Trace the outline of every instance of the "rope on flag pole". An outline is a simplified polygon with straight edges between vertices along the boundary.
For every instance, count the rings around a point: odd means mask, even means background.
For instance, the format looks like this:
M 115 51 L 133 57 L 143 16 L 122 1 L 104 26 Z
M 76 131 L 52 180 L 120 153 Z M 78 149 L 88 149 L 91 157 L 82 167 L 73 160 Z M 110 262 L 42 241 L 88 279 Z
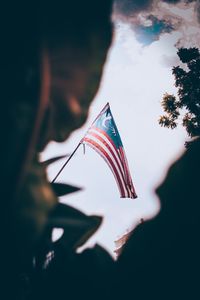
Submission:
M 75 153 L 78 149 L 81 144 L 81 142 L 79 142 L 79 143 L 75 149 L 64 164 L 63 165 L 52 181 L 51 183 L 54 183 L 60 174 L 71 159 L 74 155 Z

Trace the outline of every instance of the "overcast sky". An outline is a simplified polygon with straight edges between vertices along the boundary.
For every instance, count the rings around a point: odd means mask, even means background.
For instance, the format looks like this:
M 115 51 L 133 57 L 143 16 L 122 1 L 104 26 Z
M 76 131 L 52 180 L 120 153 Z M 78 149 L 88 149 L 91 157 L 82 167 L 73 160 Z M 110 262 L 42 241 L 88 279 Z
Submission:
M 62 197 L 60 200 L 82 210 L 88 214 L 96 214 L 104 216 L 104 221 L 102 226 L 95 236 L 91 239 L 89 245 L 97 241 L 105 247 L 112 253 L 115 247 L 114 241 L 128 230 L 130 230 L 139 222 L 140 218 L 146 219 L 155 215 L 159 209 L 159 202 L 154 193 L 155 188 L 163 179 L 169 166 L 184 149 L 185 133 L 181 127 L 173 131 L 159 127 L 158 118 L 162 114 L 161 101 L 164 92 L 175 93 L 174 80 L 171 72 L 172 66 L 179 63 L 176 54 L 177 50 L 176 46 L 199 46 L 199 27 L 197 14 L 199 1 L 193 1 L 189 3 L 184 3 L 180 1 L 134 1 L 135 5 L 130 5 L 131 1 L 117 0 L 113 17 L 115 24 L 115 32 L 113 44 L 109 52 L 100 89 L 91 106 L 89 119 L 84 127 L 74 133 L 68 141 L 62 144 L 51 143 L 46 149 L 42 156 L 43 159 L 72 152 L 96 116 L 106 103 L 109 102 L 124 145 L 136 191 L 138 195 L 138 199 L 121 199 L 112 173 L 102 158 L 93 150 L 87 147 L 85 156 L 81 146 L 76 154 L 58 178 L 58 182 L 65 182 L 84 187 L 83 191 L 68 197 Z M 54 177 L 64 161 L 60 161 L 49 168 L 48 173 L 50 178 Z M 177 4 L 170 4 L 166 2 L 172 2 Z

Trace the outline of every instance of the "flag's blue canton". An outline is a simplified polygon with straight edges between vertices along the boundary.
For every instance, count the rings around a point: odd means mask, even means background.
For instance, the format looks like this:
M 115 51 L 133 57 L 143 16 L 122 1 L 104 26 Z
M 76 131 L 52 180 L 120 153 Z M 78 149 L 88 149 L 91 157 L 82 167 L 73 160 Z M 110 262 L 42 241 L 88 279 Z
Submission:
M 118 149 L 123 146 L 118 130 L 115 122 L 111 112 L 110 107 L 108 107 L 105 111 L 101 113 L 95 122 L 93 123 L 92 127 L 95 127 L 105 132 L 110 138 Z

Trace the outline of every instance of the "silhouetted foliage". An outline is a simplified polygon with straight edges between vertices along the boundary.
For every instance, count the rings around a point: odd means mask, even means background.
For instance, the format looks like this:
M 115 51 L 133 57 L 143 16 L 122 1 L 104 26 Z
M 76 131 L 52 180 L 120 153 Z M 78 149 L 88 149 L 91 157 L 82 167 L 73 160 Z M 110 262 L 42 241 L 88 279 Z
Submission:
M 116 288 L 113 294 L 113 299 L 152 299 L 157 300 L 182 299 L 199 299 L 200 296 L 198 278 L 199 278 L 200 258 L 199 254 L 200 250 L 199 236 L 200 220 L 199 184 L 200 144 L 199 139 L 192 143 L 190 148 L 176 161 L 172 165 L 169 169 L 164 180 L 156 190 L 161 202 L 161 209 L 158 215 L 152 220 L 145 221 L 143 225 L 135 228 L 125 246 L 122 253 L 119 257 L 117 264 L 118 269 L 116 272 Z
M 73 186 L 68 184 L 60 183 L 51 183 L 51 186 L 53 190 L 57 197 L 61 197 L 65 195 L 70 194 L 75 192 L 83 190 L 79 187 Z
M 179 67 L 181 66 L 174 67 L 172 72 L 175 78 L 175 85 L 178 89 L 178 97 L 176 97 L 167 93 L 164 95 L 161 103 L 164 110 L 166 114 L 160 117 L 159 122 L 160 125 L 169 128 L 173 129 L 177 127 L 179 119 L 181 120 L 183 126 L 186 130 L 189 137 L 200 137 L 200 51 L 196 48 L 180 48 L 177 53 L 182 63 L 185 64 L 185 68 Z
M 41 162 L 42 165 L 46 167 L 47 167 L 51 164 L 58 161 L 59 160 L 67 157 L 70 155 L 63 155 L 61 156 L 55 157 L 48 159 L 45 161 Z

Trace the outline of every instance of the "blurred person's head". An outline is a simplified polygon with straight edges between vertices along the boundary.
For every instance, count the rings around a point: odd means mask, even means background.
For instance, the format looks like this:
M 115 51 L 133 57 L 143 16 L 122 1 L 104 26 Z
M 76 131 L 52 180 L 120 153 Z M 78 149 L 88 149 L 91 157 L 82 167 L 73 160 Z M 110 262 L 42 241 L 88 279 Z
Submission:
M 48 129 L 48 133 L 46 132 L 48 140 L 63 141 L 68 137 L 73 130 L 79 128 L 86 120 L 88 113 L 89 106 L 97 91 L 100 83 L 103 68 L 106 58 L 107 52 L 111 43 L 112 37 L 111 12 L 111 0 L 91 1 L 87 0 L 78 2 L 72 1 L 59 1 L 52 5 L 47 2 L 47 6 L 41 5 L 41 21 L 43 30 L 42 37 L 48 59 L 50 71 L 50 76 L 49 80 L 50 86 L 49 103 L 46 115 L 45 124 Z
M 112 38 L 111 10 L 112 6 L 112 0 L 82 1 L 50 1 L 44 0 L 42 1 L 22 1 L 12 2 L 12 5 L 6 2 L 2 5 L 0 22 L 1 38 L 0 59 L 1 97 L 5 107 L 2 113 L 1 119 L 3 123 L 1 136 L 5 146 L 3 150 L 6 155 L 3 163 L 4 179 L 8 176 L 11 185 L 16 182 L 16 178 L 20 178 L 19 174 L 25 162 L 30 161 L 36 146 L 38 150 L 43 149 L 48 142 L 52 140 L 63 142 L 73 130 L 81 126 L 87 118 L 89 106 L 97 91 L 100 83 L 103 67 Z
M 87 118 L 89 106 L 98 89 L 106 56 L 112 39 L 112 27 L 110 19 L 112 0 L 86 0 L 82 1 L 68 0 L 63 1 L 41 0 L 28 1 L 4 1 L 1 6 L 0 27 L 0 39 L 1 43 L 0 52 L 1 112 L 1 139 L 3 146 L 1 150 L 1 171 L 3 175 L 1 182 L 1 226 L 2 248 L 9 258 L 9 266 L 5 267 L 9 274 L 9 267 L 13 270 L 14 266 L 20 264 L 20 270 L 25 261 L 28 265 L 33 249 L 33 245 L 40 240 L 47 226 L 49 214 L 57 204 L 58 200 L 49 184 L 44 167 L 39 163 L 37 152 L 42 150 L 50 140 L 63 142 L 73 130 L 81 126 Z

